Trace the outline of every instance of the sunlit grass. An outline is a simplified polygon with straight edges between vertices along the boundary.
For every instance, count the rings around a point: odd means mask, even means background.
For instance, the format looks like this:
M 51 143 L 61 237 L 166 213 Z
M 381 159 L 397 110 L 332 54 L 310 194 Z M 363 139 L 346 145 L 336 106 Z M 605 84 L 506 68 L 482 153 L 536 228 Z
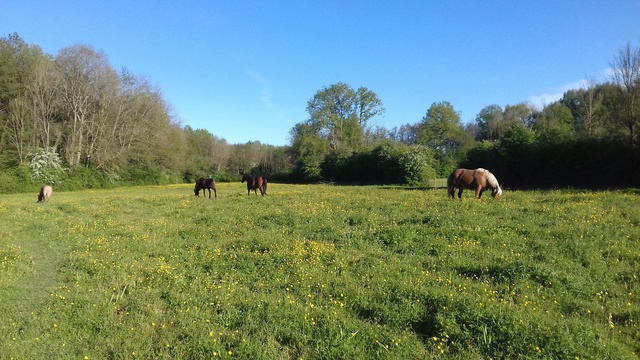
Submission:
M 191 184 L 55 193 L 49 203 L 36 204 L 36 194 L 0 195 L 0 289 L 0 349 L 6 358 L 245 358 L 249 359 L 300 358 L 506 358 L 523 357 L 564 358 L 634 358 L 639 352 L 640 211 L 637 191 L 556 191 L 506 192 L 503 200 L 481 199 L 448 200 L 444 190 L 412 190 L 399 188 L 269 184 L 269 197 L 248 196 L 241 183 L 218 183 L 218 200 L 194 198 Z

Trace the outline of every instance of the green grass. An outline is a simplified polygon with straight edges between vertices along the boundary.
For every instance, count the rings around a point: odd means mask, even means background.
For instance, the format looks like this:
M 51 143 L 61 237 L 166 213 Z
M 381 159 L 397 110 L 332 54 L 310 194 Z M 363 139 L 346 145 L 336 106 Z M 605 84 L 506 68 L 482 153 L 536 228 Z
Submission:
M 387 187 L 353 187 L 269 184 L 269 197 L 247 196 L 242 183 L 220 183 L 217 201 L 194 197 L 190 185 L 53 193 L 50 203 L 36 204 L 37 194 L 0 195 L 0 358 L 26 359 L 68 358 L 73 359 L 203 359 L 218 358 L 263 359 L 298 359 L 559 358 L 568 359 L 637 358 L 640 353 L 640 193 L 636 191 L 506 191 L 500 202 L 487 197 L 477 201 L 466 191 L 462 201 L 447 199 L 446 190 L 415 190 Z

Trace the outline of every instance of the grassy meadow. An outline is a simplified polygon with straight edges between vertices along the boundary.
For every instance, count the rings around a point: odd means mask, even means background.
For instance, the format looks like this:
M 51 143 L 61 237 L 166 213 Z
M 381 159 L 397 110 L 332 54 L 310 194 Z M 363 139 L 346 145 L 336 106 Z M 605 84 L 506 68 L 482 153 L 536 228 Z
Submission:
M 466 190 L 461 201 L 447 199 L 445 189 L 421 190 L 377 186 L 357 187 L 269 184 L 269 196 L 247 196 L 243 183 L 219 183 L 217 201 L 193 197 L 192 184 L 54 193 L 49 203 L 37 204 L 37 193 L 0 196 L 0 359 L 200 359 L 223 358 L 254 359 L 482 359 L 493 358 L 634 359 L 640 355 L 640 191 L 506 191 L 499 202 L 487 195 L 478 201 Z

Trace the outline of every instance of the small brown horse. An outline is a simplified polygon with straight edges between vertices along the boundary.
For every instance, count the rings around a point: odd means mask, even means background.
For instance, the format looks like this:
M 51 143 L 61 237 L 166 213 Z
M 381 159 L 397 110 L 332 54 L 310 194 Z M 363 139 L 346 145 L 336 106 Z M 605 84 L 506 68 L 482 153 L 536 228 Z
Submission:
M 43 185 L 38 196 L 38 202 L 50 201 L 49 200 L 52 194 L 52 186 L 48 185 Z
M 262 196 L 267 195 L 267 178 L 260 176 L 253 177 L 247 174 L 243 174 L 241 182 L 247 181 L 247 189 L 249 196 L 252 189 L 257 197 L 257 190 L 260 190 Z
M 494 175 L 486 169 L 479 168 L 474 170 L 466 169 L 457 169 L 451 173 L 447 180 L 448 196 L 453 199 L 455 196 L 455 190 L 459 189 L 458 194 L 458 198 L 461 198 L 463 189 L 470 189 L 475 190 L 475 196 L 478 200 L 485 189 L 492 189 L 491 197 L 498 199 L 502 196 L 502 189 L 498 181 Z
M 210 178 L 204 179 L 206 178 L 200 178 L 196 181 L 194 191 L 196 197 L 199 197 L 199 194 L 200 190 L 203 190 L 203 196 L 206 196 L 206 190 L 210 191 L 209 192 L 209 200 L 211 197 L 211 191 L 212 189 L 214 193 L 214 197 L 217 198 L 217 197 L 216 185 L 214 179 Z

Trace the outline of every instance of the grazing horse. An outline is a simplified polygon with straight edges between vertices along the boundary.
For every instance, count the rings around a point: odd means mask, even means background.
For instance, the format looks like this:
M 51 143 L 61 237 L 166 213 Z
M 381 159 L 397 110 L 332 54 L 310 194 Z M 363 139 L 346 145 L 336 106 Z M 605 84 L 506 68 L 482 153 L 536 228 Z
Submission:
M 257 197 L 257 190 L 260 190 L 262 196 L 267 195 L 267 178 L 260 176 L 253 177 L 247 174 L 243 174 L 241 182 L 247 181 L 247 189 L 249 196 L 252 189 Z
M 491 197 L 498 199 L 502 196 L 502 188 L 494 175 L 486 169 L 479 168 L 474 170 L 466 169 L 457 169 L 451 173 L 447 180 L 448 196 L 453 199 L 455 194 L 455 190 L 459 189 L 458 194 L 458 198 L 461 198 L 463 189 L 470 189 L 475 190 L 475 196 L 478 200 L 481 196 L 483 191 L 487 189 L 492 189 Z
M 48 185 L 43 185 L 38 196 L 38 202 L 50 201 L 49 200 L 52 194 L 52 186 Z
M 217 197 L 216 185 L 214 179 L 210 178 L 204 179 L 206 178 L 200 178 L 196 181 L 194 191 L 196 197 L 199 197 L 199 194 L 200 190 L 203 190 L 203 196 L 206 196 L 206 190 L 210 191 L 209 192 L 209 200 L 211 197 L 211 191 L 212 189 L 214 193 L 214 197 L 217 198 Z

